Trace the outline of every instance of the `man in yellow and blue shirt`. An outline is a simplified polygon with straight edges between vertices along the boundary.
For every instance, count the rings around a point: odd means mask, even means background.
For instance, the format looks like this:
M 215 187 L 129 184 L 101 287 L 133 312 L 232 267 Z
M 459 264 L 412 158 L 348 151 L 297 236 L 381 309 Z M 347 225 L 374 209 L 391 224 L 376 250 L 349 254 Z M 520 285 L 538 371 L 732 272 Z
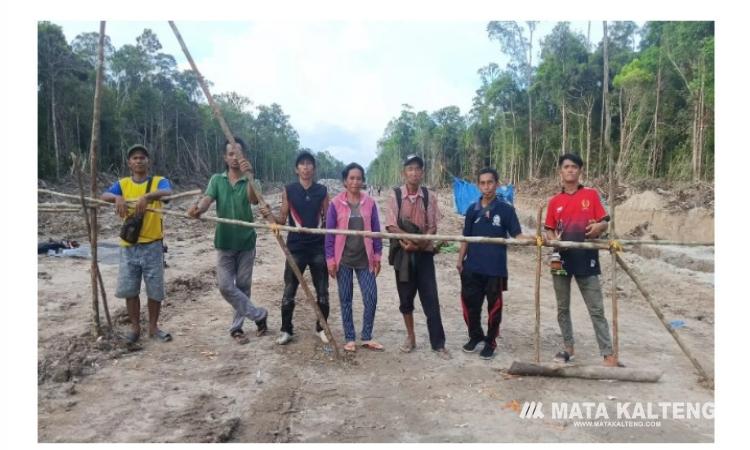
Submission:
M 145 282 L 148 300 L 149 322 L 149 336 L 165 342 L 172 339 L 170 334 L 158 328 L 157 324 L 161 303 L 165 296 L 163 254 L 163 230 L 161 214 L 147 211 L 146 208 L 160 209 L 162 205 L 161 198 L 171 194 L 172 190 L 169 180 L 160 176 L 149 176 L 150 159 L 147 149 L 141 145 L 134 145 L 128 151 L 128 165 L 132 176 L 120 179 L 101 195 L 101 199 L 116 204 L 116 213 L 124 219 L 134 215 L 143 215 L 143 220 L 137 243 L 133 244 L 120 240 L 121 245 L 118 280 L 115 296 L 119 298 L 125 298 L 132 331 L 125 336 L 129 342 L 136 342 L 140 336 L 140 295 L 141 279 Z M 129 206 L 127 202 L 136 202 Z

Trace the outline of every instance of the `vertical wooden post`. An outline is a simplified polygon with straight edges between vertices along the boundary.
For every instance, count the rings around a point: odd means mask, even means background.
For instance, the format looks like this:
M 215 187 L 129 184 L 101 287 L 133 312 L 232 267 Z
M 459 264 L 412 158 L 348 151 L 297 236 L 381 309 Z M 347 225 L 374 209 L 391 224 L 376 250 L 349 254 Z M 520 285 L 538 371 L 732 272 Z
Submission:
M 100 24 L 97 71 L 94 98 L 92 133 L 89 153 L 90 159 L 91 180 L 90 181 L 90 191 L 91 197 L 97 197 L 98 193 L 97 180 L 97 152 L 99 144 L 100 132 L 101 98 L 101 90 L 103 75 L 104 56 L 105 28 L 106 21 L 101 21 Z M 90 269 L 92 292 L 92 302 L 95 326 L 97 335 L 101 335 L 101 329 L 98 302 L 98 267 L 97 236 L 98 232 L 97 215 L 97 208 L 90 208 L 90 223 L 91 227 L 89 236 L 91 247 L 91 269 Z
M 537 258 L 536 265 L 535 292 L 535 329 L 534 333 L 535 351 L 535 359 L 538 364 L 540 361 L 540 284 L 542 260 L 542 246 L 537 244 L 537 250 L 536 254 Z M 543 202 L 539 207 L 537 215 L 537 223 L 536 232 L 537 240 L 542 239 L 541 233 L 542 231 L 542 213 L 544 206 Z
M 613 166 L 613 150 L 610 139 L 610 127 L 611 115 L 609 101 L 609 92 L 608 88 L 609 78 L 608 49 L 608 41 L 607 22 L 603 21 L 603 58 L 604 62 L 603 79 L 603 94 L 605 117 L 605 132 L 603 137 L 608 154 L 609 195 L 610 211 L 610 227 L 609 231 L 612 240 L 616 239 L 615 222 L 616 182 L 615 172 Z M 612 265 L 612 325 L 613 347 L 613 354 L 616 359 L 619 359 L 619 317 L 616 280 L 616 275 L 617 259 L 616 250 L 610 248 Z
M 329 341 L 334 350 L 336 357 L 339 358 L 339 350 L 325 318 L 322 313 L 310 288 L 290 252 L 279 233 L 272 233 L 285 256 L 288 264 L 297 278 L 305 293 L 308 302 L 315 312 L 318 321 L 322 326 Z M 227 140 L 233 145 L 235 144 L 234 137 L 224 119 L 222 114 L 213 98 L 203 77 L 191 56 L 182 37 L 173 21 L 168 22 L 175 35 L 184 53 L 197 77 L 199 83 Z M 251 164 L 251 170 L 248 174 L 250 189 L 252 189 L 261 206 L 267 206 L 262 196 L 262 194 L 254 189 L 254 178 Z M 276 224 L 269 219 L 266 219 L 271 223 Z

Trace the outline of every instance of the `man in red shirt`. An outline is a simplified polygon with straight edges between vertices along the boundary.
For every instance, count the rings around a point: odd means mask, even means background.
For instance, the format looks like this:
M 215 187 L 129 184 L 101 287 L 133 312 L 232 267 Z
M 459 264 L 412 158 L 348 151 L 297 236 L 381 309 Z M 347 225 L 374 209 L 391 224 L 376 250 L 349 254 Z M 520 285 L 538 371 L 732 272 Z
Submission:
M 604 366 L 617 366 L 618 362 L 613 353 L 610 332 L 604 309 L 602 292 L 599 277 L 601 273 L 598 257 L 598 250 L 578 249 L 560 250 L 563 271 L 552 275 L 557 302 L 558 320 L 563 338 L 565 349 L 555 355 L 555 361 L 568 362 L 574 358 L 574 342 L 570 308 L 570 294 L 571 278 L 575 277 L 591 319 L 600 351 L 604 359 Z M 597 238 L 608 229 L 609 216 L 602 203 L 600 195 L 596 189 L 584 187 L 579 182 L 583 162 L 579 156 L 571 153 L 560 156 L 558 165 L 563 186 L 561 192 L 551 198 L 548 205 L 545 226 L 547 238 L 553 240 L 578 241 Z

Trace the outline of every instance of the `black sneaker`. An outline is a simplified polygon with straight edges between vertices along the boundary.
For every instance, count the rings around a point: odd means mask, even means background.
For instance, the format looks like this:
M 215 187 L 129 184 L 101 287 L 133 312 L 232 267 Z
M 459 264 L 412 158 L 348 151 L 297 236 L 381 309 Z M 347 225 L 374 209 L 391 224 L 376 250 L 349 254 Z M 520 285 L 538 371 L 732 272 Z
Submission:
M 472 353 L 476 351 L 476 348 L 479 343 L 483 341 L 483 339 L 470 339 L 467 343 L 463 345 L 462 350 L 467 353 Z
M 481 352 L 480 353 L 480 358 L 484 360 L 489 360 L 493 358 L 494 356 L 495 349 L 488 344 L 485 344 L 485 345 Z
M 264 318 L 260 320 L 255 322 L 257 327 L 256 336 L 260 337 L 266 334 L 268 330 L 267 325 L 267 317 L 264 317 Z

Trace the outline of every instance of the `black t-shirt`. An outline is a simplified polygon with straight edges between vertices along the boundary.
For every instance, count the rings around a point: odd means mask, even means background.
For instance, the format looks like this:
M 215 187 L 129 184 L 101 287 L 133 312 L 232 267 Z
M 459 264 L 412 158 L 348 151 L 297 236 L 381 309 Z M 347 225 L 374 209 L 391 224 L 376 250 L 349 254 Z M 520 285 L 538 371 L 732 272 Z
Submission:
M 327 195 L 327 187 L 315 182 L 306 190 L 298 181 L 285 186 L 289 208 L 288 226 L 301 226 L 307 228 L 324 228 L 324 222 L 321 218 L 321 211 L 323 203 Z M 287 239 L 287 245 L 290 251 L 295 252 L 306 250 L 316 252 L 323 252 L 325 235 L 289 232 Z

